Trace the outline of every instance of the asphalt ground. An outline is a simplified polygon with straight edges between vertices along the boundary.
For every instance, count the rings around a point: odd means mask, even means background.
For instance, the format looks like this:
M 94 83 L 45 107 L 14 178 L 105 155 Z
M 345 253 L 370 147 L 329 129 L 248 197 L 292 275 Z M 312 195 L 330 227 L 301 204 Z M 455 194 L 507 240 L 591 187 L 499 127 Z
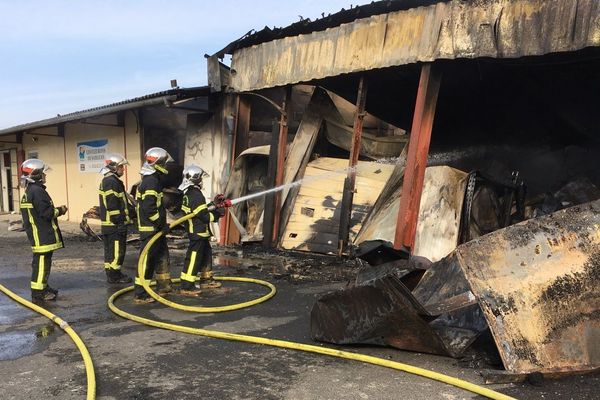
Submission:
M 54 253 L 50 284 L 60 290 L 58 301 L 47 304 L 48 309 L 68 322 L 76 330 L 88 347 L 95 365 L 98 399 L 426 399 L 471 399 L 480 397 L 451 386 L 390 369 L 303 352 L 208 338 L 149 327 L 118 317 L 108 310 L 106 303 L 109 296 L 121 287 L 107 284 L 103 270 L 102 245 L 79 233 L 77 224 L 62 223 L 67 248 Z M 345 286 L 344 265 L 322 267 L 321 272 L 308 276 L 282 273 L 291 259 L 273 255 L 255 260 L 238 249 L 226 250 L 227 255 L 215 258 L 217 275 L 252 277 L 269 281 L 277 286 L 277 295 L 265 303 L 247 309 L 217 314 L 193 314 L 168 308 L 160 304 L 134 305 L 129 293 L 116 303 L 125 310 L 145 317 L 188 326 L 315 344 L 309 337 L 309 311 L 318 296 Z M 69 337 L 51 322 L 0 294 L 0 399 L 83 399 L 86 392 L 85 372 L 80 354 Z M 492 389 L 523 399 L 600 399 L 600 374 L 588 374 L 530 383 L 490 385 Z M 7 215 L 0 216 L 0 283 L 29 300 L 30 249 L 24 232 L 8 232 Z M 490 366 L 450 358 L 370 346 L 346 346 L 342 349 L 407 363 L 481 384 L 480 368 Z M 205 294 L 197 300 L 171 295 L 171 300 L 194 305 L 224 305 L 248 300 L 266 292 L 265 288 L 245 283 L 226 282 L 222 289 Z M 178 276 L 182 266 L 185 249 L 171 250 L 172 276 Z M 123 270 L 133 276 L 139 250 L 130 245 Z

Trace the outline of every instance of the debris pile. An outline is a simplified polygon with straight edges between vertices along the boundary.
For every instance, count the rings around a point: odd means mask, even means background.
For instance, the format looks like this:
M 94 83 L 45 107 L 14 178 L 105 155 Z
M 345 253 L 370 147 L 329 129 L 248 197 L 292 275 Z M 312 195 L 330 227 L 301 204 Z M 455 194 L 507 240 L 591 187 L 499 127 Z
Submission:
M 314 305 L 311 315 L 311 335 L 316 340 L 341 344 L 356 343 L 383 344 L 403 349 L 458 357 L 482 334 L 489 329 L 507 372 L 518 374 L 539 372 L 552 373 L 600 369 L 600 353 L 596 350 L 600 339 L 600 240 L 600 200 L 564 209 L 545 216 L 528 220 L 487 234 L 459 246 L 448 256 L 430 266 L 410 260 L 399 260 L 376 266 L 360 273 L 353 287 L 323 296 Z

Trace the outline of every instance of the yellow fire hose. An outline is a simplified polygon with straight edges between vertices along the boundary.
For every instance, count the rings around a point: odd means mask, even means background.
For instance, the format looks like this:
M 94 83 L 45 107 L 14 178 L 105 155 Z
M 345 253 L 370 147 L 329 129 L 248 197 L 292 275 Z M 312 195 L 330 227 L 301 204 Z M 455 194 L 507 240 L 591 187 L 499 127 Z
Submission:
M 398 370 L 435 380 L 496 400 L 509 400 L 514 398 L 463 380 L 425 369 L 376 357 L 324 347 L 280 340 L 195 328 L 162 322 L 141 317 L 128 313 L 116 307 L 114 302 L 118 297 L 127 292 L 133 290 L 133 286 L 118 291 L 109 298 L 108 305 L 111 311 L 124 318 L 151 326 L 163 329 L 221 339 L 238 341 L 309 352 L 368 363 Z M 215 280 L 228 281 L 239 281 L 257 283 L 269 287 L 272 291 L 261 298 L 243 303 L 220 307 L 197 307 L 187 306 L 164 299 L 153 291 L 149 282 L 142 278 L 144 289 L 156 300 L 161 303 L 180 310 L 198 312 L 219 312 L 233 310 L 251 306 L 267 300 L 275 295 L 275 287 L 269 283 L 255 279 L 232 277 L 216 277 Z M 158 232 L 148 243 L 141 252 L 138 264 L 138 276 L 144 278 L 144 261 L 150 248 L 163 233 Z M 193 217 L 192 213 L 171 223 L 170 229 Z
M 96 397 L 96 385 L 94 369 L 91 357 L 84 343 L 74 330 L 70 327 L 68 323 L 45 309 L 34 304 L 24 299 L 0 284 L 0 291 L 12 299 L 19 303 L 48 318 L 68 334 L 74 342 L 82 355 L 86 371 L 87 383 L 87 400 L 94 400 Z

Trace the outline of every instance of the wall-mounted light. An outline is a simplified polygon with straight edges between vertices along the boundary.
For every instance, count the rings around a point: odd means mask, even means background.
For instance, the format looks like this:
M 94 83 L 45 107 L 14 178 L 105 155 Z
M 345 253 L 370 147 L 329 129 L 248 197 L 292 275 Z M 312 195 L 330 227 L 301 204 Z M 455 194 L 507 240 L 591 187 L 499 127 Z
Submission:
M 34 143 L 38 141 L 38 137 L 34 136 L 31 137 L 31 138 Z

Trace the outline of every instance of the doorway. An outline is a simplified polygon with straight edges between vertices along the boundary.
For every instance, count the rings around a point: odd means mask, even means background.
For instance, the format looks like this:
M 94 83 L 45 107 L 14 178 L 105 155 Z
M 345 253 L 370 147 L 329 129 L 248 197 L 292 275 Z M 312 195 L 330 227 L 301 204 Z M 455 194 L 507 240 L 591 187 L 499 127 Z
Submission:
M 13 188 L 11 164 L 11 154 L 10 150 L 0 152 L 0 186 L 1 190 L 0 203 L 0 212 L 10 212 L 14 211 L 13 198 Z

